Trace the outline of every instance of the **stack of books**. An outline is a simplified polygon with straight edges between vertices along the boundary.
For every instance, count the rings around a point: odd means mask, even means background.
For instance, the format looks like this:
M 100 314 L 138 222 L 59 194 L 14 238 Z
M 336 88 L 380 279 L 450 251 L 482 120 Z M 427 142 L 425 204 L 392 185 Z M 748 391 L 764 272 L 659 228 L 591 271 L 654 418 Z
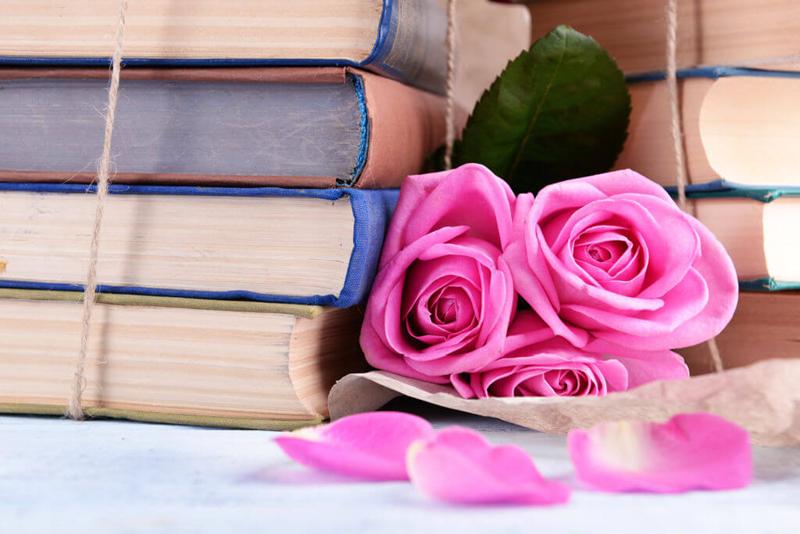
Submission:
M 684 143 L 690 184 L 687 190 L 695 215 L 717 235 L 732 256 L 741 284 L 740 302 L 732 323 L 717 339 L 725 367 L 734 367 L 773 357 L 800 357 L 800 292 L 800 162 L 800 43 L 800 4 L 791 0 L 775 0 L 768 5 L 742 0 L 682 0 L 678 2 L 677 59 Z M 664 0 L 538 0 L 530 5 L 535 21 L 534 38 L 556 24 L 568 24 L 598 40 L 613 55 L 628 77 L 633 106 L 628 140 L 616 166 L 634 169 L 668 187 L 675 187 L 675 162 L 664 68 L 666 60 L 666 17 Z M 694 373 L 713 369 L 706 344 L 683 351 Z
M 301 2 L 231 0 L 130 2 L 124 36 L 122 77 L 113 138 L 113 177 L 100 239 L 97 306 L 91 328 L 83 403 L 87 415 L 242 427 L 283 428 L 308 424 L 325 418 L 327 392 L 337 378 L 364 365 L 358 347 L 359 307 L 369 291 L 399 184 L 406 175 L 419 172 L 444 137 L 445 11 L 438 0 L 305 0 Z M 105 0 L 31 0 L 0 4 L 0 338 L 0 411 L 61 414 L 68 399 L 80 340 L 82 294 L 95 209 L 94 169 L 103 143 L 103 120 L 118 3 Z M 525 9 L 471 4 L 486 11 L 480 21 L 521 28 L 505 40 L 506 56 L 465 66 L 485 86 L 531 36 Z

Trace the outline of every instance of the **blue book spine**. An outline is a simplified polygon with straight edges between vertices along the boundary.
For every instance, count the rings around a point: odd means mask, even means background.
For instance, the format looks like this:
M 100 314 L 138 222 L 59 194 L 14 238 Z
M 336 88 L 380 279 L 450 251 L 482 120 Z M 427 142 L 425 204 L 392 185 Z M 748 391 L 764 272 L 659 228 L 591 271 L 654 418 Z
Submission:
M 385 233 L 399 194 L 399 190 L 367 190 L 343 188 L 333 189 L 289 189 L 269 187 L 259 188 L 197 187 L 178 186 L 120 185 L 112 184 L 109 188 L 109 194 L 198 196 L 273 197 L 302 197 L 335 200 L 349 196 L 354 218 L 353 248 L 344 284 L 339 294 L 296 296 L 260 293 L 246 290 L 220 291 L 191 290 L 167 288 L 117 285 L 97 285 L 97 292 L 110 293 L 226 300 L 247 300 L 323 306 L 350 307 L 361 303 L 366 299 L 374 279 L 382 248 Z M 0 191 L 17 191 L 68 194 L 94 194 L 97 186 L 75 184 L 17 183 L 0 183 Z M 0 279 L 0 287 L 26 289 L 73 291 L 84 291 L 82 284 L 31 282 Z

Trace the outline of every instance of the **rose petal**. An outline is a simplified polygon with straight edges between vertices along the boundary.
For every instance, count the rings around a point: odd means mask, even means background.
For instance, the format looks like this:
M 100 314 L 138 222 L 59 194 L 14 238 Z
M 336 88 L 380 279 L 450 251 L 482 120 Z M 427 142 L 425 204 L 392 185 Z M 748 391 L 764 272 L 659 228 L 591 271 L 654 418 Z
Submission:
M 630 315 L 604 310 L 593 306 L 569 305 L 562 305 L 562 316 L 586 328 L 592 328 L 596 336 L 619 345 L 627 345 L 644 350 L 656 350 L 693 345 L 704 341 L 717 333 L 704 328 L 686 328 L 686 326 L 696 321 L 699 315 L 708 306 L 709 291 L 706 279 L 693 268 L 681 282 L 664 297 L 664 305 L 660 310 L 640 312 Z
M 544 505 L 564 503 L 569 499 L 570 489 L 561 483 L 544 479 L 537 470 L 532 460 L 525 451 L 516 446 L 508 445 L 494 447 L 476 432 L 463 427 L 450 427 L 428 438 L 414 443 L 408 451 L 408 473 L 413 484 L 423 493 L 434 499 L 450 503 L 465 504 L 511 504 Z
M 426 374 L 411 368 L 403 357 L 389 348 L 378 334 L 373 326 L 369 321 L 365 321 L 362 326 L 359 341 L 368 363 L 374 367 L 400 375 L 429 382 L 443 384 L 449 381 L 448 376 L 434 376 Z
M 533 274 L 527 262 L 525 246 L 524 242 L 517 241 L 510 244 L 503 256 L 510 267 L 514 285 L 520 295 L 537 313 L 543 319 L 556 335 L 562 336 L 574 345 L 579 347 L 585 345 L 589 338 L 586 331 L 564 322 L 558 315 L 558 311 L 552 300 L 548 297 L 546 288 L 541 283 L 542 279 Z M 547 280 L 552 282 L 548 275 Z
M 611 196 L 629 193 L 638 193 L 657 197 L 671 202 L 671 198 L 662 186 L 629 169 L 624 169 L 572 180 L 576 183 L 589 185 L 593 188 L 601 192 L 603 196 Z M 540 192 L 540 196 L 545 190 L 546 188 Z
M 502 249 L 511 238 L 512 213 L 515 201 L 514 195 L 507 183 L 493 174 L 490 170 L 480 164 L 467 164 L 450 171 L 410 176 L 405 179 L 402 185 L 398 202 L 384 243 L 381 267 L 402 249 L 432 231 L 448 226 L 468 226 L 468 235 L 486 240 Z
M 665 423 L 634 422 L 626 421 L 600 424 L 588 430 L 574 430 L 568 434 L 568 447 L 579 481 L 596 490 L 615 492 L 630 491 L 642 491 L 660 493 L 676 493 L 699 489 L 717 490 L 740 488 L 749 484 L 752 478 L 752 459 L 748 434 L 744 429 L 720 417 L 709 414 L 679 414 Z
M 583 349 L 585 350 L 613 358 L 621 362 L 628 372 L 628 385 L 631 389 L 650 382 L 660 380 L 672 380 L 689 378 L 689 370 L 682 356 L 674 352 L 666 350 L 656 351 L 644 351 L 625 346 L 618 345 L 599 339 L 594 339 Z
M 275 441 L 289 457 L 301 464 L 316 470 L 369 480 L 407 480 L 406 461 L 406 452 L 411 443 L 431 435 L 434 430 L 426 420 L 410 414 L 395 412 L 371 412 L 345 417 L 330 424 L 305 429 L 276 437 Z

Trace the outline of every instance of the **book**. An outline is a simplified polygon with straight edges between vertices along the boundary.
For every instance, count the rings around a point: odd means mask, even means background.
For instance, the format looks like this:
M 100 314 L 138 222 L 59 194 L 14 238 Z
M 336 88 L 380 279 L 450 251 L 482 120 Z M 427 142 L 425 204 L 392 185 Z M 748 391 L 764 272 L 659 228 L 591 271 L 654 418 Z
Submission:
M 218 299 L 237 299 L 346 307 L 360 303 L 367 294 L 375 272 L 389 215 L 397 199 L 397 190 L 242 188 L 219 188 L 175 186 L 112 186 L 107 200 L 97 268 L 98 292 Z M 76 184 L 38 184 L 0 183 L 0 287 L 82 291 L 95 208 L 94 187 Z
M 444 92 L 446 16 L 439 0 L 307 0 L 288 2 L 277 0 L 193 0 L 188 3 L 177 3 L 173 0 L 149 0 L 145 2 L 131 2 L 128 8 L 124 40 L 124 64 L 134 66 L 205 67 L 210 66 L 347 66 L 365 68 L 430 90 Z M 107 65 L 114 48 L 113 36 L 119 14 L 119 5 L 103 0 L 25 0 L 0 2 L 0 63 L 17 64 Z
M 792 289 L 800 289 L 800 242 L 795 229 L 800 227 L 800 188 L 766 189 L 736 187 L 724 182 L 688 186 L 687 190 L 691 211 L 720 241 L 731 256 L 743 289 L 768 291 Z
M 747 292 L 740 293 L 738 305 L 731 322 L 716 339 L 723 365 L 725 369 L 745 366 L 763 360 L 774 358 L 800 358 L 800 340 L 797 335 L 800 330 L 800 292 L 769 293 Z M 707 344 L 703 343 L 695 346 L 679 350 L 686 360 L 692 374 L 702 374 L 715 370 Z
M 405 176 L 421 171 L 427 156 L 444 141 L 444 99 L 364 71 L 332 67 L 328 68 L 184 69 L 123 69 L 112 145 L 117 183 L 162 183 L 199 185 L 317 187 L 349 186 L 368 188 L 396 187 Z M 94 179 L 96 162 L 103 137 L 103 110 L 107 97 L 108 69 L 0 68 L 0 181 L 88 182 Z
M 358 310 L 259 303 L 100 294 L 93 316 L 86 365 L 83 407 L 89 417 L 110 417 L 147 421 L 247 428 L 284 429 L 319 423 L 327 416 L 327 393 L 335 381 L 347 373 L 365 369 L 356 338 L 361 319 Z M 0 413 L 63 414 L 69 397 L 81 332 L 81 293 L 0 289 L 0 395 Z
M 531 16 L 526 6 L 518 5 L 504 5 L 486 0 L 459 1 L 456 7 L 456 33 L 454 94 L 456 103 L 464 110 L 471 112 L 480 97 L 501 73 L 508 63 L 531 46 Z
M 794 0 L 775 0 L 765 3 L 748 0 L 679 0 L 677 10 L 677 63 L 679 68 L 701 65 L 770 66 L 777 64 L 791 64 L 795 70 L 800 68 L 800 50 L 797 44 L 797 36 L 800 32 L 800 5 Z M 585 34 L 591 35 L 614 57 L 623 71 L 633 73 L 664 70 L 666 59 L 666 11 L 664 0 L 535 0 L 530 7 L 534 21 L 533 37 L 537 39 L 559 24 L 566 24 Z
M 763 186 L 800 186 L 800 154 L 795 148 L 800 142 L 800 103 L 796 97 L 800 84 L 800 72 L 776 71 L 737 68 L 711 67 L 679 71 L 679 87 L 688 179 L 695 184 L 720 179 L 739 184 Z M 615 165 L 619 168 L 632 168 L 664 185 L 675 185 L 675 162 L 667 88 L 662 74 L 629 77 L 632 108 L 628 139 Z

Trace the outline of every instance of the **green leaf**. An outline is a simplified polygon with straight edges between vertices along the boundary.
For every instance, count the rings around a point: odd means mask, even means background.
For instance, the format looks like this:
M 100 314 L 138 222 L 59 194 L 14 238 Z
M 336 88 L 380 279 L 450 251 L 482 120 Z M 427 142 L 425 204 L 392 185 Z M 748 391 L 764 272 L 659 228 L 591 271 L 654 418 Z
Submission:
M 595 40 L 566 26 L 559 26 L 509 63 L 502 73 L 482 96 L 469 119 L 460 141 L 455 149 L 454 159 L 457 164 L 472 162 L 482 163 L 507 180 L 516 192 L 537 191 L 546 185 L 565 179 L 604 172 L 612 167 L 626 139 L 630 112 L 630 98 L 623 74 L 609 55 Z

